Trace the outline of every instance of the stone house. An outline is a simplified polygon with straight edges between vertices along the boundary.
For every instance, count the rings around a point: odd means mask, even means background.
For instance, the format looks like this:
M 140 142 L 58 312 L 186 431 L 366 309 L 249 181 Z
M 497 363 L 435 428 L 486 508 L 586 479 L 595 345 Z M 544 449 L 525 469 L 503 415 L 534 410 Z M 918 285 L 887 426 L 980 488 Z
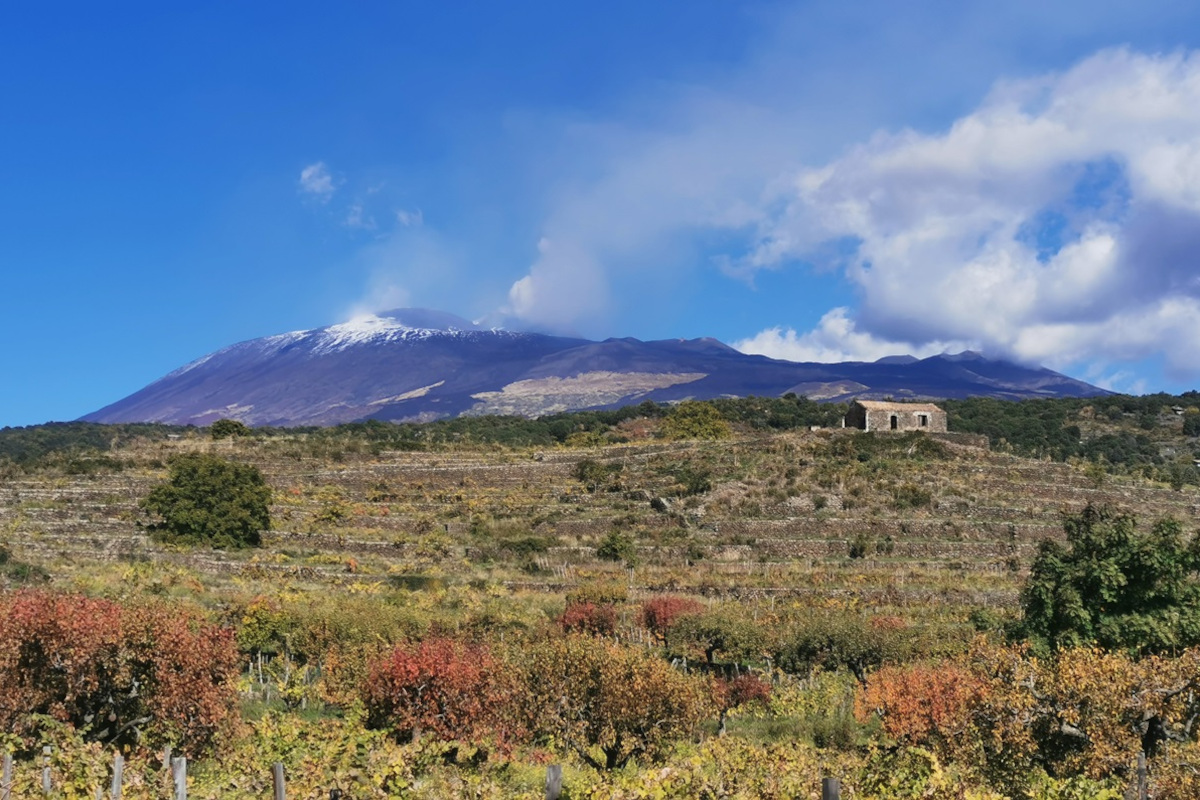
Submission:
M 945 411 L 935 404 L 927 403 L 893 402 L 865 400 L 854 400 L 845 416 L 843 426 L 847 428 L 855 428 L 867 431 L 910 431 L 947 432 L 947 420 Z

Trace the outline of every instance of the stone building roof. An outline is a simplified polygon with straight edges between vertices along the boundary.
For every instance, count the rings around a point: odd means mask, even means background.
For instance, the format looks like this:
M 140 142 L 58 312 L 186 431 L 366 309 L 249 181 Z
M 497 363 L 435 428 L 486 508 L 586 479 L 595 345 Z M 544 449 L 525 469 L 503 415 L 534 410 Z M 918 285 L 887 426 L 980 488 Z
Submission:
M 909 411 L 942 412 L 943 410 L 937 405 L 930 403 L 893 402 L 887 401 L 860 400 L 853 401 L 870 411 Z

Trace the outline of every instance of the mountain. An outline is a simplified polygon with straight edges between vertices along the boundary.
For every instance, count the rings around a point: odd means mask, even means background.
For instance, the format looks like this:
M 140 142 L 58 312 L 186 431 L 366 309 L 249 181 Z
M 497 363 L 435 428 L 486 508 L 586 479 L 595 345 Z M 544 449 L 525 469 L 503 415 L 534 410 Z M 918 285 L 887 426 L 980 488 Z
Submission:
M 817 400 L 840 401 L 855 397 L 934 398 L 988 396 L 1007 399 L 1100 395 L 1104 390 L 1046 369 L 1030 368 L 969 352 L 921 359 L 894 355 L 872 363 L 796 363 L 742 353 L 714 339 L 643 341 L 624 337 L 601 341 L 483 328 L 450 314 L 422 309 L 400 309 L 317 329 L 282 334 L 238 343 L 191 362 L 126 398 L 81 418 L 86 421 L 109 423 L 143 421 L 205 425 L 219 418 L 237 419 L 252 425 L 330 425 L 367 419 L 421 421 L 466 414 L 515 414 L 534 416 L 570 410 L 617 407 L 646 400 L 662 402 L 730 396 L 777 396 L 791 391 Z

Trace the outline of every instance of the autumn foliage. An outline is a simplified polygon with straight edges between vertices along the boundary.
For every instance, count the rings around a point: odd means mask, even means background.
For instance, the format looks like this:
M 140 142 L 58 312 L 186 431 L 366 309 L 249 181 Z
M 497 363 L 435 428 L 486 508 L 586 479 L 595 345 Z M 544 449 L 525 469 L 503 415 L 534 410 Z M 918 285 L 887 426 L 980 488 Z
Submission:
M 690 614 L 702 614 L 707 608 L 696 599 L 676 596 L 662 596 L 649 599 L 642 603 L 639 615 L 640 624 L 664 641 L 668 631 L 679 617 Z
M 498 662 L 486 647 L 444 638 L 430 638 L 418 643 L 403 643 L 372 664 L 363 691 L 369 726 L 390 730 L 401 742 L 427 735 L 444 740 L 481 740 L 500 732 L 495 723 L 510 698 L 499 680 Z
M 719 679 L 716 683 L 716 698 L 722 709 L 731 709 L 756 704 L 765 707 L 771 697 L 771 684 L 756 675 L 751 673 L 745 673 L 730 679 Z
M 589 602 L 575 602 L 568 605 L 559 621 L 561 628 L 566 632 L 588 633 L 592 635 L 609 636 L 613 635 L 616 629 L 616 612 L 614 606 L 610 604 L 600 604 Z
M 206 622 L 181 609 L 143 605 L 122 605 L 112 601 L 39 591 L 29 591 L 0 596 L 0 686 L 0 726 L 28 740 L 37 734 L 40 714 L 73 725 L 89 739 L 113 745 L 170 745 L 189 754 L 203 753 L 235 718 L 235 680 L 239 663 L 232 632 Z
M 520 653 L 520 662 L 513 665 L 521 681 L 518 707 L 531 733 L 543 743 L 563 743 L 593 767 L 610 769 L 624 766 L 632 757 L 658 755 L 670 741 L 695 734 L 701 721 L 714 715 L 712 685 L 707 679 L 684 675 L 656 654 L 591 637 L 574 635 L 530 645 Z
M 856 714 L 862 721 L 874 713 L 881 717 L 884 733 L 899 743 L 920 746 L 949 741 L 964 734 L 971 724 L 972 705 L 984 689 L 984 681 L 968 669 L 949 663 L 934 665 L 922 664 L 883 667 L 872 674 L 856 701 Z

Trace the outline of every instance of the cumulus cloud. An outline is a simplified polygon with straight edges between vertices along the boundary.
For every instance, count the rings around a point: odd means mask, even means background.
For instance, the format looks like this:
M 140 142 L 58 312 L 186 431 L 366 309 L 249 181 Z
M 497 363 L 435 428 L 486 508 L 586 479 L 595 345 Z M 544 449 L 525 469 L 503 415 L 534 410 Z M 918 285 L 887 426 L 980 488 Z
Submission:
M 1097 53 L 1064 73 L 998 85 L 980 107 L 939 134 L 880 133 L 825 166 L 795 170 L 766 200 L 753 245 L 734 262 L 746 275 L 798 259 L 816 260 L 828 242 L 850 242 L 853 253 L 843 269 L 862 297 L 857 311 L 841 320 L 851 324 L 846 351 L 875 352 L 878 339 L 928 346 L 938 342 L 966 342 L 992 353 L 1051 364 L 1138 359 L 1161 353 L 1175 374 L 1200 373 L 1200 350 L 1194 346 L 1194 332 L 1200 329 L 1200 55 L 1193 53 L 1151 56 L 1120 49 Z M 813 352 L 831 330 L 824 319 L 817 331 L 779 339 L 799 352 Z M 771 342 L 770 331 L 749 341 Z
M 952 350 L 960 351 L 968 348 L 966 344 L 959 342 L 916 343 L 886 340 L 858 330 L 846 307 L 837 307 L 826 313 L 814 330 L 801 334 L 790 328 L 775 327 L 764 330 L 752 337 L 735 342 L 731 345 L 744 353 L 764 355 L 773 358 L 802 362 L 873 361 L 886 356 L 907 354 L 919 357 L 925 357 Z
M 333 195 L 335 191 L 333 176 L 324 162 L 318 161 L 303 168 L 299 180 L 300 191 L 315 197 L 323 202 L 328 201 Z

